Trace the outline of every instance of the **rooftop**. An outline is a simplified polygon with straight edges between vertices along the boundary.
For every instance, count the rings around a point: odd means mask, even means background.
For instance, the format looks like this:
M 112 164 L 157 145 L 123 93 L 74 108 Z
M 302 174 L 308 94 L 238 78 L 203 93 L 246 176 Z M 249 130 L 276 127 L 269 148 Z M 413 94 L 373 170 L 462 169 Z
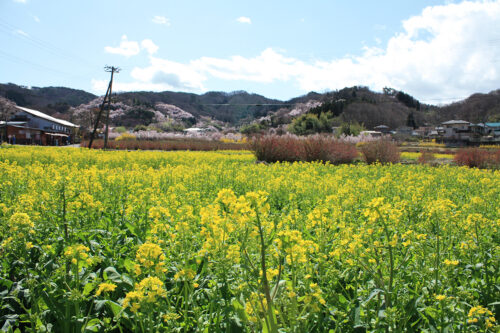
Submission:
M 449 121 L 443 122 L 442 125 L 447 125 L 458 124 L 462 124 L 467 125 L 465 124 L 470 124 L 470 122 L 462 120 L 451 120 Z
M 15 107 L 20 110 L 30 114 L 36 117 L 51 121 L 67 127 L 75 127 L 73 128 L 79 127 L 79 126 L 67 121 L 52 117 L 39 111 L 23 107 L 17 106 Z

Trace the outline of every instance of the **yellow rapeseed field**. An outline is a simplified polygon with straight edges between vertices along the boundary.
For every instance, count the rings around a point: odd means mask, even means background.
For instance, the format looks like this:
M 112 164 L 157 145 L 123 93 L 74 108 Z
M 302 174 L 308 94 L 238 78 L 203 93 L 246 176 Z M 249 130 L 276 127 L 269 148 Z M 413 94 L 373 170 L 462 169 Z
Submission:
M 74 332 L 351 332 L 356 331 L 497 332 L 500 282 L 500 172 L 450 166 L 432 167 L 421 165 L 333 165 L 317 163 L 256 163 L 252 153 L 242 151 L 194 152 L 91 151 L 83 149 L 28 147 L 1 147 L 0 152 L 0 326 L 2 330 Z

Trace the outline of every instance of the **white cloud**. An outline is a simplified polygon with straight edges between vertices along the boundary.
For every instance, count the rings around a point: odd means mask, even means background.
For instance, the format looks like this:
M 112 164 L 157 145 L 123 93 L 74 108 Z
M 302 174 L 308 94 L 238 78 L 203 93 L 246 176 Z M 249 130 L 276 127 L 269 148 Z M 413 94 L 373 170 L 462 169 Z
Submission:
M 33 20 L 38 23 L 40 23 L 40 20 L 38 16 L 34 15 L 32 15 Z
M 240 23 L 249 24 L 251 24 L 252 23 L 250 18 L 248 17 L 242 16 L 236 19 L 236 21 Z
M 20 35 L 26 37 L 30 36 L 29 35 L 29 34 L 22 30 L 18 29 L 14 31 L 14 34 Z
M 159 48 L 151 39 L 146 39 L 141 42 L 141 47 L 146 50 L 149 54 L 153 54 L 156 53 Z
M 27 1 L 28 0 L 13 0 L 14 2 L 21 3 L 25 4 Z
M 129 41 L 126 35 L 123 35 L 120 43 L 119 47 L 115 47 L 107 46 L 104 48 L 106 53 L 117 54 L 122 55 L 128 57 L 135 55 L 137 55 L 140 51 L 139 43 L 135 41 Z
M 148 84 L 167 85 L 176 90 L 180 89 L 190 91 L 205 91 L 203 83 L 208 78 L 192 64 L 184 64 L 154 57 L 150 57 L 151 66 L 144 68 L 137 67 L 132 70 L 131 75 L 136 81 Z
M 153 23 L 163 25 L 170 26 L 170 19 L 167 18 L 163 16 L 154 16 L 152 20 Z
M 287 82 L 307 92 L 312 90 L 319 91 L 338 89 L 348 86 L 364 85 L 379 91 L 386 86 L 403 90 L 424 101 L 435 102 L 437 98 L 442 102 L 461 99 L 475 92 L 486 92 L 499 88 L 500 76 L 500 51 L 498 35 L 492 27 L 500 26 L 500 0 L 492 1 L 465 2 L 425 8 L 420 15 L 413 16 L 403 22 L 403 30 L 392 37 L 386 44 L 363 48 L 362 54 L 357 56 L 347 56 L 326 61 L 305 61 L 285 55 L 283 51 L 268 48 L 255 57 L 234 56 L 226 58 L 203 57 L 184 63 L 176 62 L 165 59 L 150 57 L 150 65 L 144 68 L 136 67 L 132 72 L 132 76 L 136 81 L 128 84 L 128 88 L 145 87 L 141 89 L 162 90 L 169 89 L 195 91 L 204 91 L 207 84 L 213 78 L 227 80 L 262 83 Z M 156 50 L 150 47 L 146 50 Z

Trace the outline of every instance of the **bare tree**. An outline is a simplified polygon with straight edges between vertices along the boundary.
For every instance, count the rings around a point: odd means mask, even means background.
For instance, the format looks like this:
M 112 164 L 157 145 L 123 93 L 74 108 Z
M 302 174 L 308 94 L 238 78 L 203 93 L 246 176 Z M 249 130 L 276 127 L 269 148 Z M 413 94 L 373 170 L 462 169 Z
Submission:
M 16 105 L 13 101 L 10 100 L 0 96 L 0 121 L 3 121 L 4 123 L 3 129 L 0 133 L 0 141 L 7 141 L 7 121 L 17 112 Z

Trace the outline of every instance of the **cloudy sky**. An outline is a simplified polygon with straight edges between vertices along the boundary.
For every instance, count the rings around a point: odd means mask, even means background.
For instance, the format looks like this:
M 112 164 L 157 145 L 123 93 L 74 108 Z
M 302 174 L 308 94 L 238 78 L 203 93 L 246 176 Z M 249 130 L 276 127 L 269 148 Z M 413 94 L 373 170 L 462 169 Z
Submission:
M 284 100 L 313 91 L 322 92 L 355 85 L 363 85 L 380 92 L 386 86 L 402 90 L 423 101 L 439 104 L 462 99 L 476 92 L 487 92 L 500 88 L 500 1 L 450 1 L 426 0 L 412 1 L 390 0 L 311 0 L 195 1 L 147 0 L 137 1 L 101 0 L 71 1 L 49 0 L 0 0 L 0 83 L 10 82 L 28 86 L 65 86 L 84 90 L 97 94 L 105 94 L 110 75 L 102 70 L 105 65 L 119 66 L 122 70 L 115 78 L 114 91 L 162 91 L 167 90 L 193 92 L 244 90 Z

